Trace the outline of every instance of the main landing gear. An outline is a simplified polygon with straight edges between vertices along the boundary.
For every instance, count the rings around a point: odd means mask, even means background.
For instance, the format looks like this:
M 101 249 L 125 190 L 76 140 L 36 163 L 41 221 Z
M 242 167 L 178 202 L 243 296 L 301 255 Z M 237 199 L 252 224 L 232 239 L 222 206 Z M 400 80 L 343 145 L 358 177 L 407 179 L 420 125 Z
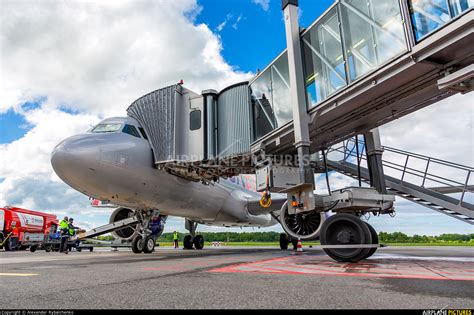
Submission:
M 196 230 L 198 223 L 193 222 L 187 219 L 186 218 L 185 224 L 185 228 L 189 231 L 191 235 L 187 235 L 184 237 L 183 244 L 184 249 L 185 249 L 189 250 L 194 248 L 199 250 L 203 249 L 204 245 L 204 237 L 201 235 L 195 235 Z

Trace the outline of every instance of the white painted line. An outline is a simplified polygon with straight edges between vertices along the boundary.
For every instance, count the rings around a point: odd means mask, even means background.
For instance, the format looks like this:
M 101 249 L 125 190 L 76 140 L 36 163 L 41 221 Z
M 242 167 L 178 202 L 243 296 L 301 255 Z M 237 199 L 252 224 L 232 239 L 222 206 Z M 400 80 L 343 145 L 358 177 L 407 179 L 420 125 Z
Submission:
M 39 274 L 34 274 L 18 273 L 0 273 L 0 276 L 4 276 L 19 277 L 23 277 L 36 276 Z

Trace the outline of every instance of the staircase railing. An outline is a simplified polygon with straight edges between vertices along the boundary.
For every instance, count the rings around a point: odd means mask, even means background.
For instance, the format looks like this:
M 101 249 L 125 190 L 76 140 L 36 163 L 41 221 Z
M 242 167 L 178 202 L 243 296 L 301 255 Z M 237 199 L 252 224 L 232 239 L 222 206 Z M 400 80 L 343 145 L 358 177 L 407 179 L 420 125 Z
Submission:
M 470 185 L 470 182 L 474 182 L 474 168 L 455 163 L 390 147 L 384 146 L 383 149 L 384 153 L 382 161 L 385 174 L 396 178 L 403 182 L 414 184 L 429 190 L 458 195 L 450 197 L 458 199 L 460 206 L 465 200 L 467 195 L 474 193 L 474 185 Z M 357 162 L 366 164 L 365 146 L 363 138 L 359 137 L 358 142 L 359 147 L 357 151 L 356 139 L 354 137 L 328 149 L 328 159 L 338 153 L 344 156 L 337 161 L 357 164 Z M 359 156 L 356 155 L 358 150 Z

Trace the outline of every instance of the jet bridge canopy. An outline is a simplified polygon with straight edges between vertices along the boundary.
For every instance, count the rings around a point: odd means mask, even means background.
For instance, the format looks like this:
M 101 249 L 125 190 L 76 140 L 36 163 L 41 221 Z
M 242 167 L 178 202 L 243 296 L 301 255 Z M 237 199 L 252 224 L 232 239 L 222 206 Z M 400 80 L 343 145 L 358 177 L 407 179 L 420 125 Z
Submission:
M 182 176 L 189 177 L 189 169 L 205 163 L 216 164 L 221 161 L 231 159 L 235 156 L 241 157 L 249 154 L 253 130 L 248 81 L 228 87 L 219 93 L 213 90 L 206 90 L 200 95 L 180 85 L 173 85 L 157 90 L 146 95 L 133 102 L 127 110 L 128 115 L 136 119 L 143 127 L 147 133 L 153 152 L 154 160 L 157 167 L 166 169 Z M 210 180 L 215 177 L 233 175 L 235 171 L 224 171 L 220 170 L 205 177 Z M 196 176 L 197 181 L 202 176 Z

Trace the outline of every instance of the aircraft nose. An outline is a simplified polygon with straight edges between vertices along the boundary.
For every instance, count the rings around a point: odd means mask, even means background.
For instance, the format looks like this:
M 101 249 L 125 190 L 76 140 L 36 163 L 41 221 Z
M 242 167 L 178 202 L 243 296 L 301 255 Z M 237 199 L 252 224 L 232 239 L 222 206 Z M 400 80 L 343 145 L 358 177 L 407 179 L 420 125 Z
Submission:
M 51 163 L 54 170 L 61 179 L 72 186 L 79 186 L 82 179 L 95 173 L 95 169 L 98 164 L 100 155 L 100 147 L 98 141 L 89 135 L 83 135 L 79 136 L 74 136 L 63 141 L 54 148 L 51 157 Z

